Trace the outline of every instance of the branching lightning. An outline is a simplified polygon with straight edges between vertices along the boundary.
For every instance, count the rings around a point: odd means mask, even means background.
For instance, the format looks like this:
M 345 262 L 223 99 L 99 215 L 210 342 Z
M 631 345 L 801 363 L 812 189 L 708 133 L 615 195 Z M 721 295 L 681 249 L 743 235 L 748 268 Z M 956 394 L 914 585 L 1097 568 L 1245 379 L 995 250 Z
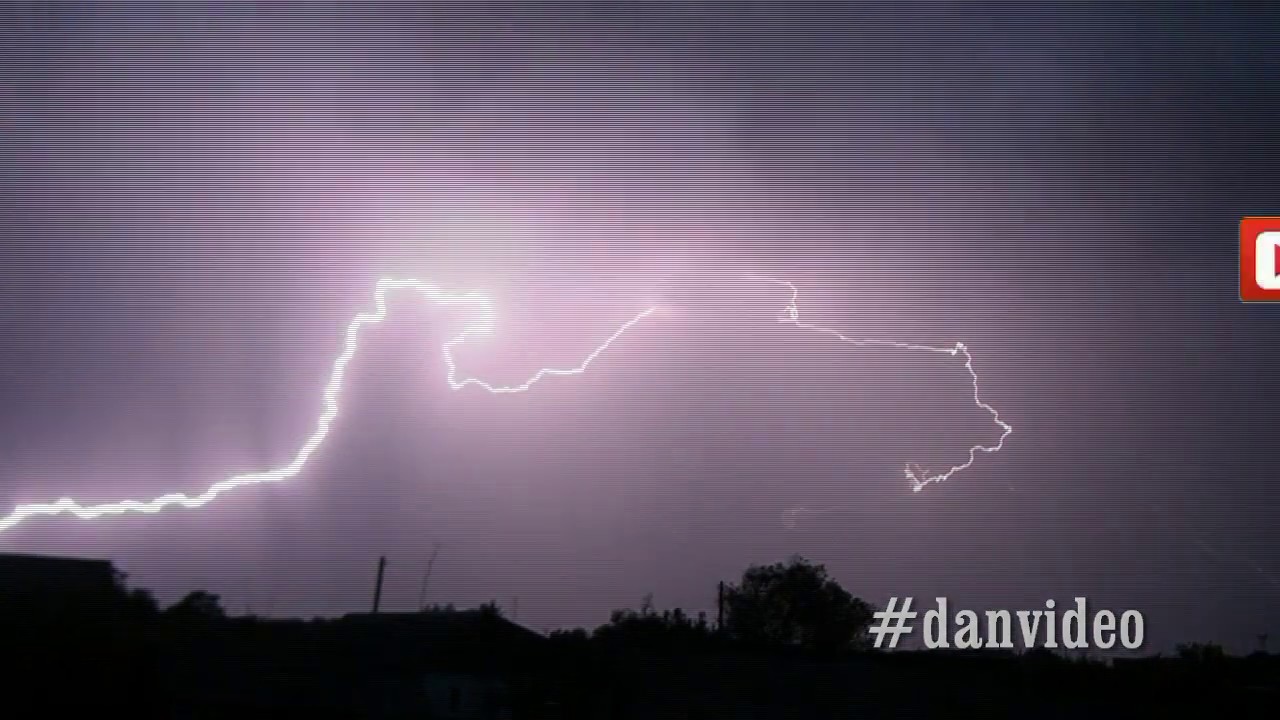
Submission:
M 208 504 L 225 492 L 245 486 L 278 482 L 299 475 L 328 436 L 340 412 L 339 401 L 349 365 L 357 353 L 362 330 L 388 319 L 388 294 L 397 291 L 412 291 L 428 302 L 444 306 L 463 306 L 476 309 L 478 315 L 463 331 L 443 344 L 441 351 L 446 365 L 446 384 L 455 391 L 472 385 L 492 394 L 523 393 L 546 377 L 580 375 L 622 335 L 653 314 L 659 308 L 649 307 L 621 325 L 576 366 L 568 369 L 541 368 L 521 384 L 499 387 L 474 377 L 459 379 L 453 349 L 471 340 L 493 334 L 497 317 L 492 302 L 481 294 L 446 292 L 417 279 L 381 279 L 376 285 L 374 311 L 357 314 L 346 327 L 342 350 L 334 362 L 323 392 L 323 409 L 312 432 L 289 463 L 275 469 L 233 476 L 217 482 L 198 495 L 171 492 L 148 501 L 128 500 L 86 506 L 69 497 L 54 502 L 20 505 L 0 520 L 0 533 L 8 530 L 33 517 L 69 514 L 84 520 L 129 513 L 155 514 L 168 507 L 197 508 Z M 1001 420 L 997 411 L 979 398 L 978 379 L 972 367 L 972 358 L 963 344 L 942 348 L 873 339 L 851 339 L 833 330 L 800 321 L 797 287 L 786 281 L 750 275 L 748 279 L 786 287 L 791 292 L 790 301 L 777 321 L 808 331 L 824 334 L 854 346 L 870 346 L 962 356 L 973 383 L 975 404 L 989 413 L 1002 431 L 998 442 L 993 446 L 975 445 L 969 449 L 968 460 L 941 473 L 930 474 L 918 465 L 908 464 L 904 471 L 915 492 L 932 482 L 942 482 L 973 465 L 978 453 L 998 453 L 1013 427 Z
M 261 472 L 238 475 L 219 481 L 197 496 L 171 492 L 148 501 L 129 500 L 85 506 L 70 498 L 64 498 L 52 503 L 21 505 L 0 521 L 0 533 L 34 516 L 70 514 L 83 519 L 128 513 L 156 513 L 171 505 L 198 509 L 223 493 L 240 487 L 284 480 L 298 475 L 328 436 L 340 410 L 339 399 L 349 364 L 357 353 L 361 332 L 367 327 L 382 323 L 388 316 L 387 298 L 389 293 L 400 290 L 414 290 L 429 302 L 445 306 L 468 306 L 478 309 L 478 318 L 459 334 L 443 344 L 442 351 L 447 370 L 446 382 L 454 391 L 473 385 L 493 394 L 523 393 L 544 377 L 580 374 L 621 335 L 654 312 L 655 308 L 646 309 L 621 326 L 573 369 L 541 369 L 522 383 L 511 386 L 496 386 L 476 378 L 459 379 L 453 350 L 469 340 L 492 334 L 496 323 L 496 316 L 491 301 L 476 293 L 448 293 L 421 281 L 410 279 L 381 279 L 375 287 L 375 311 L 357 315 L 347 326 L 342 351 L 336 359 L 323 393 L 324 408 L 317 420 L 315 428 L 289 463 L 281 467 Z
M 978 453 L 992 454 L 1001 451 L 1005 440 L 1013 431 L 1013 427 L 1001 419 L 998 410 L 981 399 L 978 377 L 973 367 L 973 359 L 963 342 L 947 348 L 885 340 L 850 338 L 835 330 L 802 321 L 798 304 L 799 292 L 795 285 L 787 281 L 752 274 L 749 278 L 785 287 L 790 293 L 790 301 L 777 320 L 804 330 L 832 337 L 843 343 L 861 347 L 877 347 L 964 357 L 964 366 L 971 378 L 974 404 L 989 414 L 996 425 L 1002 430 L 996 443 L 992 445 L 977 444 L 969 447 L 967 461 L 951 467 L 944 472 L 931 474 L 918 464 L 909 463 L 904 466 L 905 477 L 910 483 L 913 491 L 918 492 L 930 483 L 943 482 L 960 472 L 969 468 L 976 460 Z

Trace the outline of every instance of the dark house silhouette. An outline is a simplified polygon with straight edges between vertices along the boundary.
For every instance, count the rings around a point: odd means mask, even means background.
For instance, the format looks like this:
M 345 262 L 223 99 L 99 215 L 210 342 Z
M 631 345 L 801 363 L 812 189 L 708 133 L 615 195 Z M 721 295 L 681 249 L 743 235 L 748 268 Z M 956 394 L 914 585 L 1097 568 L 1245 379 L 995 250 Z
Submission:
M 509 717 L 521 706 L 533 702 L 538 688 L 530 675 L 546 645 L 544 636 L 496 614 L 479 611 L 428 611 L 416 613 L 349 614 L 335 623 L 335 632 L 362 646 L 362 663 L 376 662 L 380 669 L 373 675 L 356 673 L 374 681 L 370 690 L 401 698 L 401 702 L 421 709 L 423 716 L 456 720 L 492 720 Z
M 19 554 L 0 554 L 0 612 L 10 617 L 21 616 L 25 623 L 72 613 L 78 618 L 86 618 L 104 614 L 112 608 L 112 599 L 117 597 L 121 575 L 110 561 L 106 560 Z
M 101 713 L 110 703 L 101 702 L 122 687 L 139 687 L 154 676 L 149 665 L 145 637 L 128 626 L 128 609 L 124 601 L 123 577 L 108 560 L 32 555 L 0 554 L 0 633 L 13 660 L 5 670 L 3 683 L 12 688 L 39 687 L 53 678 L 75 685 L 75 693 L 59 693 L 52 701 L 56 714 L 77 714 L 88 709 Z M 153 700 L 144 694 L 131 696 L 130 712 L 145 714 Z
M 539 703 L 541 689 L 534 677 L 547 646 L 544 636 L 491 613 L 470 610 L 411 613 L 351 614 L 335 620 L 293 621 L 235 618 L 190 628 L 164 661 L 164 685 L 176 690 L 170 702 L 177 709 L 204 708 L 226 715 L 254 712 L 303 713 L 334 713 L 354 717 L 422 717 L 455 720 L 498 720 L 519 715 L 519 708 Z

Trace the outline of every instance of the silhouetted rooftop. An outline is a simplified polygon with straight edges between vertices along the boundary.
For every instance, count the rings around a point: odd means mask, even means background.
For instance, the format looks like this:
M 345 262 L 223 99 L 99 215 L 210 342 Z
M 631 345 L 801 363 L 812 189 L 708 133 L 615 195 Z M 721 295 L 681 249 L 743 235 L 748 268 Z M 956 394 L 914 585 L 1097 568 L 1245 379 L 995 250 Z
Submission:
M 12 611 L 16 607 L 27 613 L 41 613 L 51 617 L 59 612 L 70 611 L 96 613 L 106 610 L 105 601 L 114 596 L 117 588 L 117 573 L 112 561 L 97 559 L 20 554 L 0 554 L 0 604 Z
M 491 638 L 500 638 L 509 642 L 534 642 L 545 639 L 544 635 L 500 615 L 483 613 L 477 610 L 453 610 L 449 611 L 434 611 L 387 613 L 351 613 L 343 616 L 338 622 L 366 628 L 372 625 L 385 627 L 421 638 L 430 637 L 439 639 L 473 637 L 481 633 Z
M 91 566 L 102 567 L 111 567 L 113 563 L 109 560 L 68 556 L 56 556 L 36 554 L 0 553 L 0 566 L 34 566 L 39 565 L 73 567 L 87 567 Z

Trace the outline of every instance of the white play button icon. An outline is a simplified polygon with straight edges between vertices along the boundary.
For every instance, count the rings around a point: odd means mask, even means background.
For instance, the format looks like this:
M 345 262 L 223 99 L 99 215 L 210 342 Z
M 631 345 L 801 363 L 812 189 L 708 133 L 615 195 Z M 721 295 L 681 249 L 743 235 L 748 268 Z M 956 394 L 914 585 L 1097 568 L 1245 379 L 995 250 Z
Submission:
M 1267 231 L 1259 234 L 1256 239 L 1255 266 L 1255 278 L 1258 286 L 1265 290 L 1280 290 L 1280 277 L 1277 258 L 1280 253 L 1280 231 Z

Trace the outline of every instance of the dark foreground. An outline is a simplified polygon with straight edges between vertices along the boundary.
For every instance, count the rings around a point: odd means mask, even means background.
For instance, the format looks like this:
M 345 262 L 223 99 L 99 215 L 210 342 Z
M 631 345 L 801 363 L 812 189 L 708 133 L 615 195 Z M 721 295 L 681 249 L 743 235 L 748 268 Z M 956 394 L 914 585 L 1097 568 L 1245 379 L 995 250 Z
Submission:
M 461 612 L 446 607 L 408 614 L 354 614 L 338 619 L 308 621 L 226 617 L 214 595 L 198 592 L 162 611 L 146 591 L 128 590 L 110 563 L 4 555 L 0 560 L 0 632 L 7 662 L 0 674 L 6 717 L 93 717 L 164 718 L 285 717 L 515 719 L 628 718 L 785 719 L 959 717 L 1042 719 L 1050 718 L 1275 717 L 1280 704 L 1280 654 L 1228 657 L 1212 646 L 1186 646 L 1177 657 L 1101 662 L 1036 653 L 877 652 L 858 642 L 866 608 L 805 561 L 748 570 L 741 585 L 726 588 L 723 623 L 646 609 L 621 612 L 591 634 L 581 630 L 544 636 L 505 619 L 494 605 Z M 797 616 L 797 608 L 826 610 Z M 850 642 L 830 643 L 839 634 Z
M 55 625 L 5 623 L 6 653 L 16 667 L 5 672 L 8 698 L 32 697 L 49 712 L 125 713 L 127 717 L 265 717 L 303 713 L 310 717 L 529 718 L 802 718 L 991 717 L 1043 718 L 1187 716 L 1188 712 L 1228 713 L 1225 717 L 1274 717 L 1280 698 L 1280 656 L 1258 654 L 1245 658 L 1156 658 L 1107 664 L 1062 659 L 1048 654 L 1017 655 L 853 652 L 836 657 L 815 657 L 799 652 L 754 650 L 712 640 L 699 647 L 630 647 L 605 640 L 576 637 L 543 638 L 491 614 L 472 612 L 351 617 L 319 622 L 157 618 L 148 622 L 94 627 L 72 621 Z

